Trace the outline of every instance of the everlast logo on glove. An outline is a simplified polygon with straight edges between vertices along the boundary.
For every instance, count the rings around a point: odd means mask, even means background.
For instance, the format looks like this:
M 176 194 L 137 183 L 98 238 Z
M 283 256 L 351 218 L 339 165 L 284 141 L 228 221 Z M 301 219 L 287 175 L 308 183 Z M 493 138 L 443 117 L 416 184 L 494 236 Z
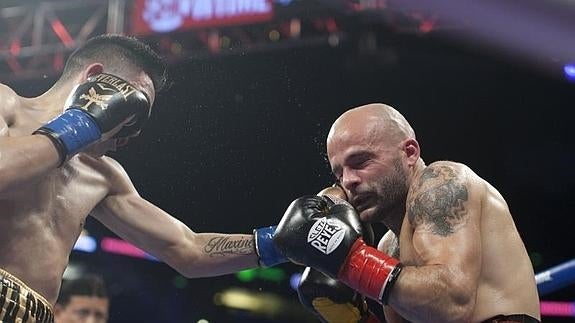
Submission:
M 92 87 L 92 88 L 89 89 L 88 94 L 82 94 L 79 99 L 83 99 L 87 101 L 85 105 L 80 108 L 85 109 L 87 109 L 90 105 L 94 103 L 101 107 L 101 109 L 105 109 L 109 106 L 106 102 L 110 100 L 113 95 L 106 95 L 97 93 L 96 89 Z M 100 83 L 97 85 L 101 87 Z M 105 87 L 104 90 L 106 90 Z
M 151 113 L 151 106 L 146 94 L 135 87 L 125 80 L 114 75 L 103 73 L 89 77 L 85 83 L 77 85 L 68 99 L 65 105 L 71 108 L 77 108 L 89 111 L 94 116 L 98 115 L 100 120 L 111 118 L 116 118 L 121 115 L 130 119 L 113 138 L 124 138 L 138 135 Z M 109 113 L 111 107 L 120 112 Z M 101 131 L 105 132 L 111 130 L 102 128 Z M 107 122 L 98 125 L 101 127 Z
M 329 254 L 335 250 L 341 243 L 344 237 L 345 233 L 340 226 L 338 226 L 336 221 L 323 217 L 315 221 L 308 234 L 307 242 L 320 251 L 325 254 Z
M 99 74 L 94 77 L 93 81 L 99 82 L 98 85 L 102 90 L 116 90 L 112 92 L 121 92 L 125 99 L 138 90 L 127 82 L 119 78 L 109 74 Z M 115 89 L 105 87 L 106 84 L 111 86 Z

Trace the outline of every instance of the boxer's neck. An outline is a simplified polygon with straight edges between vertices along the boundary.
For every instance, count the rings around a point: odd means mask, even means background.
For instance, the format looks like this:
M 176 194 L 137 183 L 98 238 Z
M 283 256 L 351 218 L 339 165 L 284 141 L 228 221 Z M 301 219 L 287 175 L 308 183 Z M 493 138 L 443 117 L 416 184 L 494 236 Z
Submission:
M 32 99 L 35 103 L 33 106 L 37 109 L 45 112 L 46 114 L 55 116 L 61 114 L 65 109 L 64 105 L 70 93 L 74 87 L 77 83 L 76 80 L 72 80 L 65 82 L 58 82 L 43 94 L 37 97 Z
M 382 221 L 383 224 L 397 236 L 399 237 L 404 219 L 406 214 L 406 209 L 407 195 L 403 202 L 397 205 Z M 407 179 L 408 192 L 411 188 L 411 184 L 415 178 L 417 178 L 421 172 L 425 169 L 426 165 L 422 158 L 419 158 L 417 162 L 410 168 L 408 174 Z

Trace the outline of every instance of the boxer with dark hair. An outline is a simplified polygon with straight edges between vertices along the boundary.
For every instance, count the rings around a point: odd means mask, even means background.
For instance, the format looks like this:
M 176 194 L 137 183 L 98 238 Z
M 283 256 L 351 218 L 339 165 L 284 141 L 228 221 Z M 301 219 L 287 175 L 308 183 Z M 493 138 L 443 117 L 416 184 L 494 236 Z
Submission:
M 327 152 L 331 167 L 351 205 L 332 203 L 322 196 L 305 196 L 294 201 L 287 210 L 275 233 L 274 244 L 292 261 L 312 267 L 382 304 L 388 322 L 472 322 L 540 322 L 539 302 L 532 265 L 504 198 L 496 189 L 465 165 L 449 161 L 440 161 L 425 165 L 413 129 L 399 112 L 385 104 L 370 104 L 347 111 L 334 122 L 327 138 Z M 389 230 L 381 240 L 377 249 L 369 246 L 364 241 L 361 221 L 383 223 Z
M 0 86 L 0 201 L 0 249 L 0 322 L 49 322 L 53 320 L 52 307 L 57 297 L 63 272 L 67 265 L 69 256 L 88 215 L 92 215 L 119 236 L 157 257 L 187 277 L 215 276 L 261 265 L 267 266 L 284 261 L 271 244 L 272 226 L 256 230 L 251 234 L 196 233 L 181 222 L 141 197 L 120 164 L 105 154 L 127 144 L 130 138 L 137 136 L 150 115 L 156 95 L 166 83 L 165 68 L 160 57 L 146 45 L 134 38 L 117 35 L 102 35 L 89 40 L 71 55 L 59 80 L 42 95 L 32 98 L 21 97 L 4 85 Z

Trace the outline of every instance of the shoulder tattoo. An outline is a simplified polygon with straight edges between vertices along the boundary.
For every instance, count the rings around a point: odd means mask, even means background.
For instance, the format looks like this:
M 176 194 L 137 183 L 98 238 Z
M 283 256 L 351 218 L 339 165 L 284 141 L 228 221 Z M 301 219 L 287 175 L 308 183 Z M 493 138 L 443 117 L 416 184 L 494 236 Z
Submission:
M 468 191 L 466 185 L 457 176 L 457 174 L 453 168 L 449 166 L 442 165 L 440 166 L 430 166 L 425 169 L 421 175 L 408 202 L 408 219 L 413 226 L 423 226 L 438 235 L 447 236 L 453 233 L 462 225 L 466 223 L 468 212 L 465 207 L 465 203 L 468 199 Z

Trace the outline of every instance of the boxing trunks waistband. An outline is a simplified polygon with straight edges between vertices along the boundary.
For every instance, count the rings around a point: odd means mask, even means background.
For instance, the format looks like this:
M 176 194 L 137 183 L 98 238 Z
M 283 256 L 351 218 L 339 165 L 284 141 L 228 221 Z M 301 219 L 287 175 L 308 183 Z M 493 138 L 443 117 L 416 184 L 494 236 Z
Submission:
M 512 315 L 499 315 L 491 318 L 482 322 L 483 323 L 540 323 L 540 321 L 528 315 L 524 314 L 514 314 Z
M 0 268 L 0 323 L 53 323 L 54 319 L 52 308 L 49 302 L 39 294 L 27 286 L 17 278 L 4 270 Z

